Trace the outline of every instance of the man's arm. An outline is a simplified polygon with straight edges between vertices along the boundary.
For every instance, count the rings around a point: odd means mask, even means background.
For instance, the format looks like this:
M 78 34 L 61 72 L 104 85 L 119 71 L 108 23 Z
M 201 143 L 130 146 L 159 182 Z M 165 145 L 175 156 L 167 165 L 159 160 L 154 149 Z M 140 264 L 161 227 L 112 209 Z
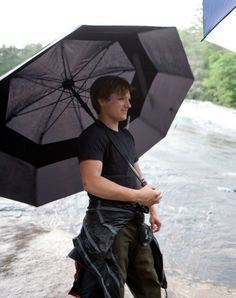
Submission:
M 160 230 L 161 226 L 161 221 L 159 217 L 156 205 L 152 205 L 149 207 L 149 211 L 150 217 L 149 219 L 153 232 L 156 232 Z M 142 177 L 143 175 L 138 162 L 137 161 L 134 165 L 134 167 L 140 176 Z M 161 200 L 161 195 L 160 198 Z M 141 185 L 140 186 L 141 188 Z
M 102 170 L 102 162 L 98 160 L 85 160 L 80 162 L 80 172 L 84 190 L 98 197 L 109 200 L 127 201 L 136 202 L 146 206 L 151 206 L 155 204 L 159 203 L 160 197 L 160 193 L 158 190 L 154 190 L 148 186 L 146 186 L 140 189 L 133 189 L 119 185 L 106 178 L 101 176 Z

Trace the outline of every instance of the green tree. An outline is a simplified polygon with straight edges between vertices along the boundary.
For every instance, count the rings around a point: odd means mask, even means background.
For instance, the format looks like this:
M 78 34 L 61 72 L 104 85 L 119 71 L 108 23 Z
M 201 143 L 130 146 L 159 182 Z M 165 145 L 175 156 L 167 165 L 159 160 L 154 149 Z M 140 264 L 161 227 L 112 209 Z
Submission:
M 22 57 L 23 61 L 31 57 L 36 53 L 40 51 L 42 49 L 42 45 L 40 44 L 28 44 L 30 45 L 26 45 L 22 52 Z
M 217 53 L 209 58 L 210 62 L 209 63 L 209 68 L 208 75 L 203 82 L 203 92 L 202 96 L 207 99 L 215 102 L 219 104 L 222 104 L 229 107 L 236 107 L 236 54 L 230 51 L 223 50 Z
M 3 46 L 0 50 L 0 75 L 2 75 L 3 74 L 17 65 L 21 62 L 20 54 L 18 49 L 12 46 L 13 47 L 9 47 Z
M 27 45 L 24 49 L 17 49 L 15 46 L 7 47 L 4 44 L 3 46 L 0 50 L 0 76 L 18 65 L 30 57 L 37 52 L 42 48 L 42 44 L 29 44 L 31 45 Z
M 189 29 L 179 32 L 184 47 L 195 79 L 193 84 L 187 95 L 187 98 L 212 101 L 216 103 L 230 107 L 236 107 L 236 54 L 212 43 L 205 41 L 200 42 L 203 36 L 201 26 L 197 25 Z

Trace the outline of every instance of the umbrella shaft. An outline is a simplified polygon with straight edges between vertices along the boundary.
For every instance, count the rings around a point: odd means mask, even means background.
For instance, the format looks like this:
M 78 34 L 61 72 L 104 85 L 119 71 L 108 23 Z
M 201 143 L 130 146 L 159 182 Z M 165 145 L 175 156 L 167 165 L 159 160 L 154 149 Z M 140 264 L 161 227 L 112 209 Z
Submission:
M 95 122 L 96 120 L 96 118 L 91 111 L 86 103 L 83 101 L 78 92 L 75 91 L 74 88 L 71 87 L 69 90 L 71 90 L 73 94 L 79 102 L 81 106 L 88 114 Z

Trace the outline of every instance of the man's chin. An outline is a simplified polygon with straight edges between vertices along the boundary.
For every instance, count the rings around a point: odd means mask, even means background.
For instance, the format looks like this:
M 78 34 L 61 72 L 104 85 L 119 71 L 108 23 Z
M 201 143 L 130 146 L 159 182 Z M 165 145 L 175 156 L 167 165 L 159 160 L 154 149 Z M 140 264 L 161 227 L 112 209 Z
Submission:
M 121 119 L 118 121 L 123 121 L 127 120 L 127 115 L 119 118 Z

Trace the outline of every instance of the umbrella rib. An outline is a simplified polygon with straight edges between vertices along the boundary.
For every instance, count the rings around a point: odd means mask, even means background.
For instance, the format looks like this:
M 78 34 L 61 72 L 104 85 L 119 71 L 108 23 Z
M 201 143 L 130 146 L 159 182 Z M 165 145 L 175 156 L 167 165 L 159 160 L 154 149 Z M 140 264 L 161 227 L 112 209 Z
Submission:
M 46 124 L 45 122 L 45 126 L 46 128 L 48 124 L 58 104 L 61 100 L 60 100 L 63 94 L 63 91 L 62 91 L 59 97 L 58 98 L 58 99 L 55 104 L 53 109 L 51 111 L 48 118 Z M 40 141 L 39 139 L 40 145 L 43 137 L 50 127 L 50 125 L 48 129 L 47 127 L 42 134 L 41 132 Z M 56 120 L 58 119 L 57 117 Z M 66 106 L 67 108 L 67 105 Z
M 46 64 L 41 63 L 39 59 L 38 61 L 36 62 L 40 65 L 50 73 L 54 76 L 57 77 L 58 75 L 58 73 L 53 71 L 53 69 L 48 67 L 48 65 Z M 63 79 L 63 77 L 60 78 Z
M 66 100 L 72 96 L 69 93 L 68 97 L 64 98 L 63 99 L 52 102 L 46 105 L 41 106 L 39 107 L 25 112 L 19 113 L 16 115 L 17 117 L 23 115 L 33 112 L 34 112 L 41 109 L 45 108 L 58 103 L 61 102 L 65 101 Z M 60 96 L 60 99 L 63 93 L 63 90 L 62 93 Z
M 31 103 L 25 106 L 20 110 L 18 111 L 20 112 L 31 105 L 56 91 L 60 90 L 60 87 L 53 90 L 52 87 L 47 85 L 40 82 L 34 81 L 34 79 L 31 79 L 27 77 L 21 76 L 16 76 L 19 78 L 27 80 L 33 83 L 44 87 L 47 88 L 52 89 L 52 90 L 52 92 L 50 92 L 45 95 L 44 95 Z M 92 70 L 90 74 L 91 75 L 94 71 L 101 60 L 105 55 L 108 49 L 112 43 L 111 42 L 109 46 L 108 46 L 100 52 L 93 56 L 82 69 L 79 70 L 73 77 L 77 76 L 83 69 L 84 68 L 100 53 L 102 53 L 102 51 L 104 51 L 103 55 L 100 58 L 93 69 Z M 66 73 L 65 62 L 63 54 L 61 49 L 61 54 L 66 76 L 68 75 Z M 78 90 L 82 90 L 83 87 L 86 82 L 89 78 L 89 76 L 84 82 L 78 89 Z M 23 115 L 28 112 L 24 112 L 26 113 L 21 113 L 17 115 L 16 114 L 13 116 Z M 50 80 L 40 79 L 49 82 L 54 80 Z M 55 80 L 54 82 L 60 83 L 60 80 Z M 29 111 L 29 112 L 34 111 L 39 109 L 38 107 L 37 109 Z M 7 122 L 11 120 L 11 118 L 10 117 L 7 121 Z M 44 107 L 39 107 L 42 108 Z
M 97 66 L 103 58 L 105 55 L 109 47 L 106 47 L 104 52 L 103 54 L 97 62 L 94 67 L 89 74 L 89 77 L 88 78 L 84 80 L 83 84 L 79 87 L 78 86 L 78 90 L 81 90 L 84 85 L 85 85 L 87 81 L 91 76 L 91 75 L 95 70 Z M 91 58 L 91 60 L 89 62 L 93 60 Z
M 91 58 L 77 73 L 76 72 L 72 78 L 74 79 L 86 66 L 100 54 L 103 52 L 105 52 L 101 57 L 98 62 L 95 66 L 96 67 L 98 63 L 99 63 L 106 53 L 109 48 L 113 43 L 114 42 L 110 42 L 110 44 L 108 45 L 100 51 L 97 53 L 92 57 Z
M 74 97 L 72 97 L 72 98 L 67 104 L 61 112 L 50 125 L 51 126 L 48 126 L 46 130 L 42 133 L 41 138 L 41 140 L 44 134 L 45 136 L 45 134 L 56 122 L 61 116 L 65 111 L 72 101 L 73 101 Z
M 32 102 L 31 102 L 23 107 L 16 112 L 19 112 L 20 116 L 22 114 L 21 111 L 37 102 L 38 101 L 42 100 L 44 98 L 49 95 L 50 95 L 55 92 L 59 90 L 61 88 L 56 88 L 58 89 L 55 89 L 51 91 L 46 94 L 43 95 Z M 13 117 L 17 117 L 19 115 L 15 113 L 12 115 L 10 115 L 12 116 L 6 119 L 6 123 L 8 123 Z
M 63 66 L 64 70 L 65 78 L 66 79 L 68 78 L 67 73 L 67 68 L 69 71 L 70 77 L 72 77 L 72 74 L 70 70 L 69 64 L 66 58 L 66 54 L 65 56 L 64 52 L 65 54 L 63 44 L 62 42 L 60 45 L 60 50 L 61 50 L 60 52 Z
M 34 80 L 38 80 L 38 78 L 34 78 L 32 79 L 28 77 L 20 76 L 16 76 L 16 78 L 18 78 L 26 80 L 32 83 L 36 84 L 40 86 L 42 86 L 46 88 L 55 90 L 56 89 L 51 86 L 46 84 L 44 84 L 36 81 Z M 42 78 L 44 79 L 40 79 L 41 81 L 52 82 L 61 84 L 61 81 L 60 80 L 56 80 L 50 79 L 52 80 L 46 79 Z

